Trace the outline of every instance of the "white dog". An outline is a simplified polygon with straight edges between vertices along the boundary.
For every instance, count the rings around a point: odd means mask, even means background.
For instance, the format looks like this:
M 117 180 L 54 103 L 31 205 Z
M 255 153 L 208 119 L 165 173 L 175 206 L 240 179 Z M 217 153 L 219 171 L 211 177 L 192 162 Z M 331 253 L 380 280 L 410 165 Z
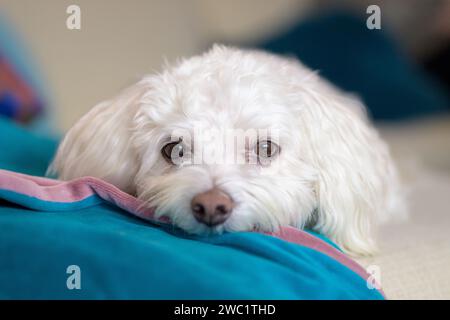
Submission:
M 129 193 L 135 194 L 149 206 L 155 207 L 157 216 L 168 216 L 175 225 L 189 232 L 198 234 L 214 232 L 251 230 L 274 231 L 281 226 L 307 227 L 326 235 L 348 252 L 361 255 L 373 253 L 375 249 L 374 232 L 378 223 L 403 213 L 403 203 L 395 168 L 386 146 L 366 119 L 363 105 L 354 97 L 346 95 L 297 61 L 257 51 L 242 50 L 216 45 L 207 53 L 182 61 L 158 74 L 148 76 L 113 99 L 99 104 L 74 125 L 61 144 L 51 168 L 62 179 L 71 179 L 87 175 L 102 178 Z M 232 150 L 244 162 L 191 161 L 193 155 L 209 155 L 225 145 L 230 131 L 256 132 Z M 199 137 L 195 132 L 214 132 L 214 138 Z

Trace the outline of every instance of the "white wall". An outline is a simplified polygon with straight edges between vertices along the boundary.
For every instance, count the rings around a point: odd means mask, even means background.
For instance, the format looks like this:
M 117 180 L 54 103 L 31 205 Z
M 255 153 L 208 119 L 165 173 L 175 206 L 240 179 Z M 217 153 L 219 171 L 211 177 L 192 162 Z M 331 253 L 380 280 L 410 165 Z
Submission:
M 257 39 L 273 32 L 289 23 L 308 8 L 310 0 L 174 0 L 133 0 L 129 1 L 109 0 L 0 0 L 0 9 L 15 26 L 27 42 L 38 62 L 51 91 L 57 125 L 62 130 L 69 128 L 77 119 L 98 102 L 110 97 L 143 75 L 159 69 L 164 56 L 170 61 L 180 56 L 188 56 L 202 51 L 211 41 L 219 39 L 240 41 Z M 81 9 L 82 28 L 78 31 L 66 29 L 66 8 L 71 4 L 78 4 Z

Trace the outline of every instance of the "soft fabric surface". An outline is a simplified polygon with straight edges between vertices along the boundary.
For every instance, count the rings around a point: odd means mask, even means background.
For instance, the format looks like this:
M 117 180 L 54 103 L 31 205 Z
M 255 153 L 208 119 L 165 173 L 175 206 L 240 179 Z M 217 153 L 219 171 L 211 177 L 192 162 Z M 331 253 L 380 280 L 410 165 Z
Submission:
M 0 168 L 8 170 L 17 171 L 28 174 L 35 175 L 44 175 L 51 158 L 56 149 L 57 141 L 31 133 L 24 128 L 13 123 L 0 116 Z
M 381 284 L 389 299 L 450 299 L 450 160 L 450 117 L 436 117 L 399 125 L 386 125 L 381 128 L 382 135 L 390 143 L 392 151 L 401 171 L 408 195 L 408 201 L 410 209 L 410 216 L 407 221 L 396 224 L 389 224 L 381 227 L 379 236 L 380 254 L 370 258 L 358 259 L 364 265 L 378 265 L 381 271 Z
M 367 287 L 365 270 L 320 237 L 288 227 L 273 236 L 252 232 L 231 233 L 218 236 L 202 237 L 189 236 L 165 223 L 151 224 L 141 218 L 152 219 L 152 210 L 138 210 L 137 200 L 100 180 L 87 178 L 67 183 L 1 170 L 0 175 L 0 229 L 0 298 L 79 299 L 123 298 L 162 299 L 168 298 L 185 299 L 383 299 L 382 293 Z M 16 160 L 24 158 L 22 171 L 39 175 L 43 174 L 44 162 L 48 163 L 54 150 L 54 142 L 32 136 L 7 123 L 1 123 L 3 137 L 0 141 L 1 158 L 0 167 L 19 170 Z M 68 290 L 66 268 L 70 265 L 78 265 L 81 269 L 81 290 Z M 31 145 L 39 150 L 36 161 L 26 154 Z M 6 153 L 5 145 L 15 144 L 22 146 Z
M 19 44 L 19 40 L 16 36 L 10 29 L 8 24 L 0 12 L 0 114 L 21 122 L 28 122 L 35 116 L 42 111 L 42 103 L 39 90 L 34 87 L 35 79 L 30 67 L 29 62 L 24 53 L 25 51 Z
M 29 122 L 36 114 L 40 112 L 42 105 L 38 99 L 36 94 L 32 89 L 20 76 L 6 58 L 1 55 L 1 47 L 0 50 L 0 114 L 11 118 L 21 122 Z
M 0 9 L 0 115 L 12 118 L 23 123 L 27 123 L 28 127 L 36 132 L 46 132 L 50 134 L 56 134 L 55 129 L 53 126 L 53 115 L 51 111 L 48 83 L 43 76 L 35 58 L 34 54 L 23 40 L 20 32 L 14 28 L 14 24 Z

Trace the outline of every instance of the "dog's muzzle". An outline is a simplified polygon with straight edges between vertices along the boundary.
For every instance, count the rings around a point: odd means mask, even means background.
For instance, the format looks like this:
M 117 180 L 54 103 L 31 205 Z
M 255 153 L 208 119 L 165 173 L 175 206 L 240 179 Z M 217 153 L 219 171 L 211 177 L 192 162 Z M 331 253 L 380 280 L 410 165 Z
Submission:
M 191 209 L 194 216 L 197 221 L 211 227 L 219 225 L 225 222 L 231 214 L 233 207 L 233 202 L 230 196 L 226 193 L 218 188 L 214 188 L 205 192 L 197 194 L 198 195 L 194 196 L 191 202 Z

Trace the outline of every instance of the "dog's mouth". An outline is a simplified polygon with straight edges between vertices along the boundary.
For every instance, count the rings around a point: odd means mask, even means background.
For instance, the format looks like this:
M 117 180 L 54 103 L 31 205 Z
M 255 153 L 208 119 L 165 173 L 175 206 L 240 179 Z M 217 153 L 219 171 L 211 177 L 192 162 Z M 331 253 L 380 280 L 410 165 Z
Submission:
M 202 225 L 201 232 L 198 232 L 198 234 L 206 236 L 211 236 L 218 235 L 222 234 L 226 232 L 226 229 L 225 222 L 221 223 L 220 223 L 213 225 L 206 225 L 202 223 L 198 223 Z
M 223 219 L 218 220 L 214 218 L 210 218 L 210 220 L 202 220 L 204 221 L 198 220 L 196 217 L 197 222 L 201 223 L 205 225 L 211 229 L 217 228 L 225 223 L 225 222 L 227 220 Z

